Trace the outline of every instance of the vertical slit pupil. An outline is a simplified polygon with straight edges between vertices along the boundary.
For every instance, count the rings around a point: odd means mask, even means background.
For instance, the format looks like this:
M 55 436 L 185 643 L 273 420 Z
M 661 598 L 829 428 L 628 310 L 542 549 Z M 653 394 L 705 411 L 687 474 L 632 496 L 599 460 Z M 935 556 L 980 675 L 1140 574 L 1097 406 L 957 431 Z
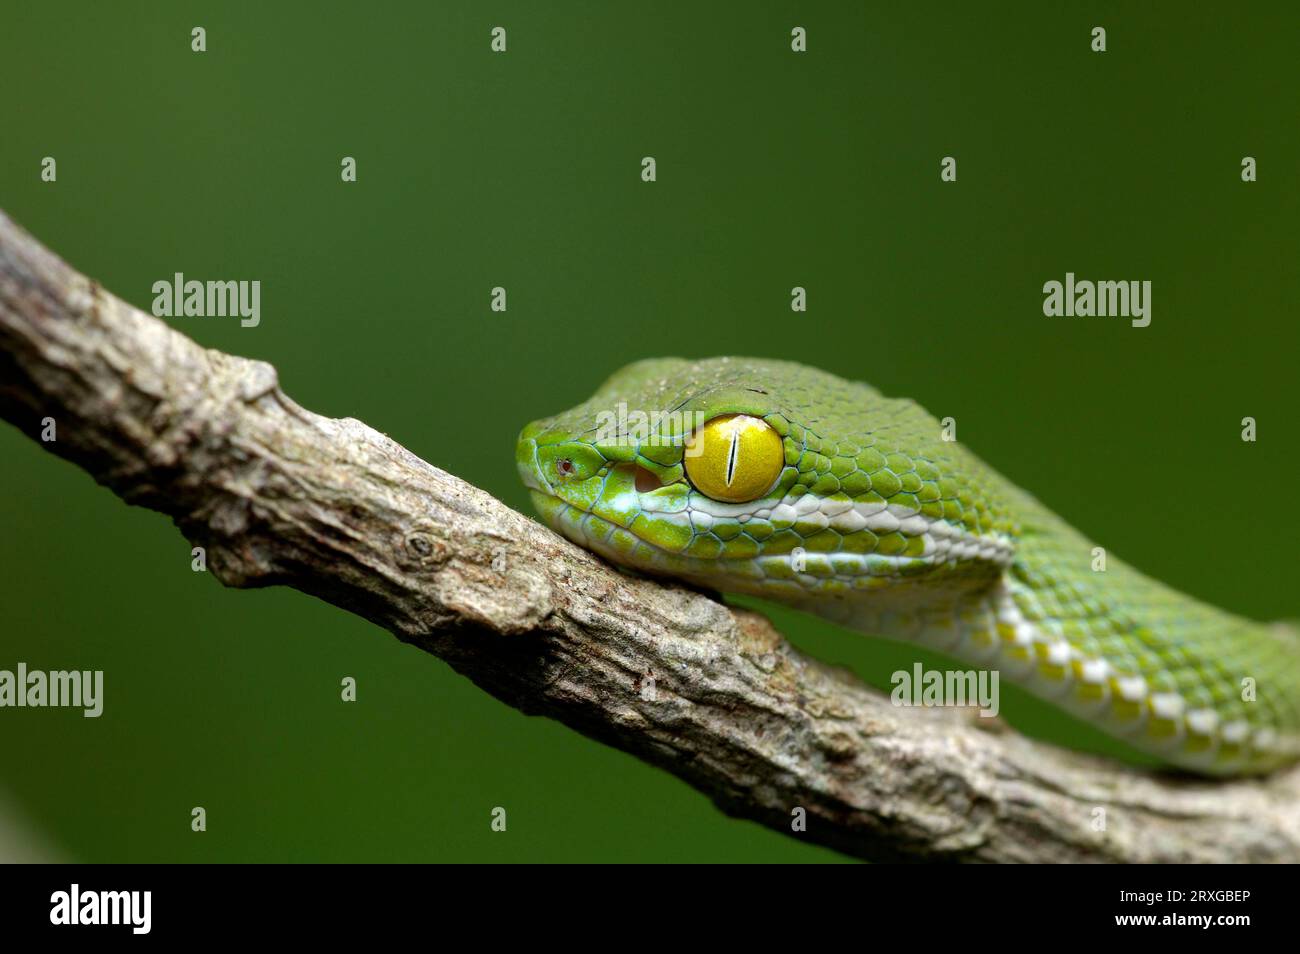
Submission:
M 729 488 L 733 482 L 738 461 L 740 438 L 739 432 L 733 430 L 731 436 L 731 440 L 727 465 L 726 480 L 726 484 Z

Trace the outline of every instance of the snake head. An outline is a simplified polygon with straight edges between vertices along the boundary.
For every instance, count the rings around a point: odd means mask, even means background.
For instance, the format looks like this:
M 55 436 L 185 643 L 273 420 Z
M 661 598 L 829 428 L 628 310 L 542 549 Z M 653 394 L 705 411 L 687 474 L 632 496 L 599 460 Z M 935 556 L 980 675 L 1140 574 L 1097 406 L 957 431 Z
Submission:
M 741 358 L 652 359 L 616 371 L 588 401 L 566 412 L 531 423 L 520 434 L 516 451 L 519 473 L 544 521 L 563 535 L 621 565 L 683 578 L 715 588 L 755 593 L 796 603 L 811 591 L 826 597 L 880 587 L 934 569 L 945 544 L 935 536 L 950 529 L 953 540 L 983 533 L 988 513 L 946 473 L 974 472 L 951 462 L 955 452 L 925 431 L 933 421 L 912 402 L 885 399 L 870 387 L 789 362 Z M 933 452 L 916 451 L 928 440 Z
M 709 362 L 692 363 L 681 359 L 655 359 L 636 363 L 617 372 L 586 402 L 570 411 L 531 423 L 521 431 L 516 450 L 518 470 L 543 518 L 556 530 L 618 562 L 660 572 L 679 570 L 690 561 L 721 559 L 729 542 L 712 532 L 716 526 L 733 542 L 754 513 L 777 504 L 798 480 L 799 443 L 791 437 L 791 427 L 762 383 L 700 373 Z M 730 548 L 732 556 L 753 556 L 742 540 Z

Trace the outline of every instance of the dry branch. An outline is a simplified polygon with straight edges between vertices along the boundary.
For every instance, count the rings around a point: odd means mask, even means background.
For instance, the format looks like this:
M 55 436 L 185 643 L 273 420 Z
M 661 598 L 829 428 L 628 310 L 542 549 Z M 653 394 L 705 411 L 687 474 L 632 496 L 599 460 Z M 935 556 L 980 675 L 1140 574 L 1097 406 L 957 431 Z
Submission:
M 872 860 L 1049 861 L 1300 861 L 1300 769 L 1263 780 L 1218 783 L 1146 773 L 1002 732 L 981 731 L 953 710 L 899 709 L 851 676 L 798 653 L 761 617 L 684 588 L 627 577 L 485 493 L 423 461 L 358 420 L 324 418 L 299 407 L 282 392 L 270 364 L 208 350 L 77 273 L 0 213 L 0 415 L 37 441 L 46 417 L 57 422 L 57 441 L 42 446 L 78 464 L 127 502 L 167 513 L 192 543 L 206 548 L 209 568 L 228 587 L 288 585 L 358 614 L 445 661 L 495 696 L 526 713 L 545 715 L 678 775 L 730 813 L 790 834 L 793 809 L 807 810 L 806 839 Z M 1096 808 L 1106 809 L 1105 831 L 1093 830 Z

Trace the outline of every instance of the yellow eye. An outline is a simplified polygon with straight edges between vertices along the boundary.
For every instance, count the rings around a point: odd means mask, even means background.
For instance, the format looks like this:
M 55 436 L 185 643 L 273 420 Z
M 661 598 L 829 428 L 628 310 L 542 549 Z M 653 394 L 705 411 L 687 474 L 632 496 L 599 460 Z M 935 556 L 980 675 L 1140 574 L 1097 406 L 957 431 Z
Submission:
M 686 445 L 684 465 L 691 482 L 697 489 L 709 497 L 722 502 L 739 503 L 757 499 L 772 487 L 784 466 L 784 452 L 781 436 L 762 419 L 742 414 L 730 414 L 717 417 L 709 421 L 692 434 Z

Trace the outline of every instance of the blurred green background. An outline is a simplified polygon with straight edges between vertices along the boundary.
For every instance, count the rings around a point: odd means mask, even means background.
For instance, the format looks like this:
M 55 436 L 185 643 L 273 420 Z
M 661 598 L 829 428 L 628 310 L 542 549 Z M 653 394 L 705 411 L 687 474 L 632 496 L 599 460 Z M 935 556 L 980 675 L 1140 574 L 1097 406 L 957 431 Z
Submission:
M 79 269 L 146 310 L 153 282 L 173 275 L 262 281 L 262 324 L 245 330 L 233 319 L 171 319 L 204 345 L 274 362 L 291 397 L 322 414 L 357 417 L 521 510 L 529 503 L 513 472 L 512 439 L 525 421 L 578 403 L 620 364 L 651 355 L 757 354 L 809 362 L 957 417 L 962 441 L 1130 563 L 1206 600 L 1261 619 L 1297 615 L 1295 356 L 1300 355 L 1295 23 L 1292 4 L 1200 10 L 1187 4 L 866 5 L 859 3 L 70 3 L 6 4 L 0 36 L 0 206 Z M 188 543 L 159 515 L 130 508 L 8 425 L 0 433 L 0 667 L 104 669 L 105 715 L 90 721 L 75 710 L 0 709 L 0 793 L 55 854 L 81 860 L 838 860 L 834 853 L 725 817 L 685 784 L 550 722 L 522 716 L 373 626 L 291 590 L 231 591 L 191 569 Z M 1070 270 L 1083 278 L 1152 280 L 1153 322 L 1044 318 L 1041 286 Z M 883 686 L 918 654 L 774 609 L 796 643 Z M 1113 752 L 1104 740 L 1007 690 L 1002 714 L 1029 732 Z M 809 312 L 790 313 L 792 286 L 808 288 Z M 357 678 L 359 702 L 339 702 L 339 680 Z M 808 53 L 790 52 L 791 27 L 808 29 Z M 489 290 L 507 287 L 509 311 L 489 311 Z M 192 806 L 208 809 L 208 832 L 190 832 Z M 358 182 L 340 182 L 341 157 L 357 158 Z M 1259 182 L 1240 181 L 1244 155 L 1258 158 Z M 495 25 L 508 29 L 508 53 L 488 49 Z M 1245 415 L 1258 418 L 1258 443 L 1239 440 Z M 641 157 L 657 158 L 658 182 L 640 181 Z M 940 182 L 939 162 L 956 156 L 958 182 Z M 190 52 L 191 27 L 207 29 L 207 53 Z M 1089 50 L 1094 25 L 1107 27 L 1108 52 Z M 57 158 L 57 183 L 39 181 L 43 156 Z M 489 812 L 508 809 L 509 831 L 491 833 Z

